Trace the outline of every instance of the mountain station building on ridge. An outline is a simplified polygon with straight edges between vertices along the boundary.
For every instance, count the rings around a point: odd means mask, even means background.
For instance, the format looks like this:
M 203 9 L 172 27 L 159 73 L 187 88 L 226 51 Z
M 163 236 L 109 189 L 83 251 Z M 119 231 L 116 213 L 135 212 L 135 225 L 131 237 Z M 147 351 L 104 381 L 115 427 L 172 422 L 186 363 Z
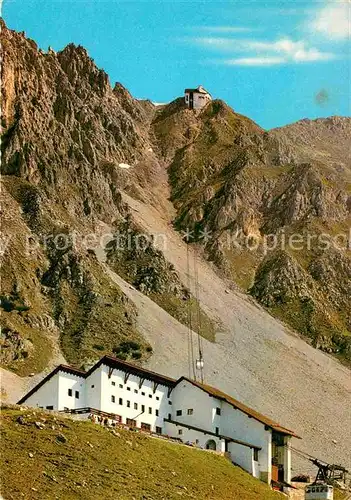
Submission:
M 240 466 L 255 477 L 267 483 L 278 482 L 287 486 L 291 480 L 291 439 L 299 437 L 292 431 L 252 409 L 225 393 L 211 386 L 183 376 L 176 380 L 135 365 L 114 357 L 106 355 L 87 371 L 80 370 L 66 365 L 59 365 L 24 396 L 18 403 L 49 410 L 64 411 L 78 414 L 81 419 L 87 418 L 87 413 L 104 412 L 117 422 L 133 428 L 138 428 L 158 434 L 180 439 L 184 442 L 190 442 L 199 447 L 222 452 L 234 463 Z

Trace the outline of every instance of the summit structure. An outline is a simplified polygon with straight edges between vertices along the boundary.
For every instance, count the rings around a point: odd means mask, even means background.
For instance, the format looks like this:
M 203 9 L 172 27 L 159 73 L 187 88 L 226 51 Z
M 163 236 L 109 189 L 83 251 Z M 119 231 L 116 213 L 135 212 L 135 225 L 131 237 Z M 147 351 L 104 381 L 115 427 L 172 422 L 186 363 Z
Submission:
M 203 108 L 206 104 L 212 100 L 211 94 L 201 85 L 196 88 L 188 88 L 184 90 L 185 96 L 185 102 L 189 109 L 199 109 Z

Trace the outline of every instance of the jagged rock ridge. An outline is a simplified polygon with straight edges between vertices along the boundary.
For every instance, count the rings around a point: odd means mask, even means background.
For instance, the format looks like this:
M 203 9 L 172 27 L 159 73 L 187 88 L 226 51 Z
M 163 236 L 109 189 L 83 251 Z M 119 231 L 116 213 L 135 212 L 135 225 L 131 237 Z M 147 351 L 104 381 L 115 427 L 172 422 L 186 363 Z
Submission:
M 122 227 L 131 214 L 123 199 L 123 192 L 154 206 L 166 204 L 168 173 L 173 203 L 176 209 L 175 226 L 180 230 L 191 229 L 194 239 L 203 244 L 205 255 L 224 272 L 271 310 L 318 346 L 347 358 L 350 354 L 350 294 L 351 272 L 349 254 L 346 248 L 312 246 L 308 251 L 276 250 L 293 234 L 321 236 L 346 232 L 350 221 L 351 201 L 350 189 L 351 179 L 350 161 L 345 153 L 350 135 L 350 119 L 335 117 L 313 121 L 305 120 L 287 127 L 266 132 L 249 119 L 235 113 L 222 101 L 213 101 L 199 113 L 186 108 L 181 98 L 166 106 L 156 107 L 151 102 L 135 100 L 120 83 L 111 88 L 107 74 L 98 69 L 83 47 L 71 44 L 59 53 L 41 51 L 32 40 L 3 27 L 3 163 L 4 205 L 9 215 L 5 220 L 4 233 L 12 239 L 3 260 L 6 273 L 3 287 L 5 364 L 25 363 L 46 339 L 37 330 L 45 323 L 54 344 L 58 338 L 68 360 L 80 363 L 97 355 L 100 350 L 114 350 L 127 338 L 144 343 L 135 328 L 135 312 L 122 292 L 101 273 L 101 265 L 90 250 L 71 240 L 72 230 L 84 234 Z M 188 293 L 177 276 L 170 280 L 172 270 L 159 252 L 150 253 L 146 268 L 155 275 L 160 290 L 147 290 L 152 279 L 145 275 L 145 259 L 140 255 L 126 273 L 126 263 L 133 261 L 134 255 L 113 253 L 110 246 L 109 263 L 134 285 L 155 297 L 170 295 L 170 303 L 162 304 L 169 310 Z M 38 363 L 30 369 L 43 368 L 50 358 L 47 352 Z M 64 250 L 57 250 L 55 237 L 65 240 Z M 166 280 L 172 283 L 170 291 L 162 289 Z M 106 330 L 106 338 L 95 334 Z M 179 317 L 186 321 L 183 310 Z
M 113 234 L 115 228 L 131 215 L 128 207 L 122 200 L 122 191 L 151 204 L 163 204 L 159 193 L 166 181 L 165 168 L 154 152 L 149 130 L 156 108 L 150 101 L 136 101 L 119 82 L 112 88 L 105 72 L 98 69 L 83 47 L 71 44 L 56 54 L 52 49 L 45 53 L 23 34 L 8 30 L 4 24 L 2 30 L 4 111 L 2 118 L 2 156 L 3 206 L 6 214 L 3 227 L 5 239 L 10 240 L 3 257 L 3 315 L 2 362 L 23 375 L 45 369 L 58 345 L 67 361 L 79 365 L 89 363 L 105 352 L 120 352 L 120 346 L 130 342 L 140 347 L 134 357 L 144 359 L 151 350 L 136 328 L 136 311 L 123 292 L 108 277 L 94 254 L 93 247 L 100 244 L 99 235 Z M 183 310 L 180 318 L 187 321 Z

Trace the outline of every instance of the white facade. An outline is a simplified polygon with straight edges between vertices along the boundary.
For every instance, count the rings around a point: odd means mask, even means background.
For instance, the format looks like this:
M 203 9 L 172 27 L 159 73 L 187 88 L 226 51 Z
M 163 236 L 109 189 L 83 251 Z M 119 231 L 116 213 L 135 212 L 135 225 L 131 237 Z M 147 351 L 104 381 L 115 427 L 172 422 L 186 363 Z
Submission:
M 289 445 L 292 432 L 285 429 L 218 390 L 183 377 L 176 380 L 157 374 L 109 356 L 106 356 L 87 372 L 64 366 L 58 367 L 18 402 L 33 406 L 62 411 L 66 410 L 105 413 L 121 423 L 177 438 L 202 448 L 215 450 L 226 454 L 234 463 L 239 465 L 254 476 L 268 483 L 273 479 L 277 481 L 279 468 L 279 481 L 290 482 L 291 454 Z
M 187 106 L 191 109 L 199 109 L 203 108 L 206 104 L 212 100 L 211 96 L 201 85 L 194 89 L 185 89 L 185 102 Z
M 26 399 L 26 403 L 30 406 L 53 410 L 75 409 L 85 407 L 85 380 L 84 376 L 77 373 L 72 373 L 67 366 L 67 370 L 64 368 L 60 370 L 54 370 L 54 375 L 49 378 L 44 384 L 38 384 L 38 389 Z
M 100 388 L 96 385 L 92 389 L 89 378 L 87 380 L 87 393 L 89 392 L 89 398 L 87 398 L 87 406 L 95 408 L 92 403 L 97 399 L 95 395 L 92 399 L 91 394 L 101 394 L 101 400 L 99 408 L 101 411 L 117 415 L 121 418 L 121 423 L 127 423 L 127 419 L 134 420 L 133 425 L 140 427 L 145 423 L 154 432 L 163 430 L 164 418 L 170 411 L 170 400 L 167 395 L 169 389 L 166 385 L 156 384 L 151 380 L 143 379 L 139 376 L 134 374 L 130 374 L 127 379 L 125 372 L 119 369 L 114 369 L 109 377 L 109 367 L 105 365 L 101 365 L 97 371 L 100 377 Z

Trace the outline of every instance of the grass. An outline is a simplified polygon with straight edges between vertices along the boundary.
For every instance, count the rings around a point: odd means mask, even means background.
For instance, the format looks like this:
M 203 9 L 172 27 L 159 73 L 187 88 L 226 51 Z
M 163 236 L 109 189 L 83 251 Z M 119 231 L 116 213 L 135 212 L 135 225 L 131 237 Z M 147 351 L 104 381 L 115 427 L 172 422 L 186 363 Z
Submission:
M 281 176 L 290 172 L 293 170 L 293 166 L 289 165 L 279 165 L 275 166 L 268 166 L 250 167 L 249 173 L 255 177 L 260 178 L 265 177 L 266 179 L 270 179 L 274 180 L 280 178 Z
M 0 325 L 3 332 L 9 329 L 14 332 L 20 332 L 21 338 L 28 343 L 31 347 L 26 356 L 22 356 L 20 351 L 17 358 L 6 363 L 2 363 L 6 368 L 11 370 L 19 376 L 26 376 L 32 373 L 38 373 L 42 371 L 47 367 L 51 357 L 53 338 L 45 330 L 38 328 L 33 328 L 23 323 L 23 319 L 17 312 L 12 312 L 7 314 L 6 322 L 4 322 L 6 326 Z M 5 359 L 8 343 L 3 336 L 0 340 L 0 348 L 2 352 L 2 358 Z
M 101 273 L 101 268 L 93 255 L 85 258 L 85 269 L 88 269 L 94 284 L 93 291 L 96 297 L 90 306 L 77 298 L 73 290 L 65 282 L 61 289 L 61 296 L 64 301 L 65 311 L 67 319 L 65 327 L 61 331 L 61 346 L 66 358 L 69 362 L 81 367 L 86 361 L 95 360 L 106 354 L 110 354 L 118 347 L 121 342 L 133 341 L 139 344 L 142 355 L 146 354 L 149 345 L 137 330 L 136 325 L 136 312 L 134 304 L 130 302 L 117 285 L 112 284 L 105 275 Z
M 221 456 L 134 432 L 118 429 L 118 437 L 111 431 L 90 422 L 78 422 L 56 414 L 50 414 L 31 409 L 21 410 L 17 407 L 5 407 L 1 414 L 2 432 L 2 447 L 1 462 L 3 499 L 16 500 L 23 498 L 29 500 L 44 499 L 86 500 L 107 499 L 131 500 L 136 499 L 171 500 L 180 498 L 203 500 L 277 500 L 283 497 Z M 36 420 L 44 424 L 45 428 L 40 430 L 35 425 Z M 60 442 L 57 438 L 62 433 L 67 442 Z M 25 424 L 16 422 L 19 416 L 23 417 Z
M 184 301 L 168 292 L 163 294 L 151 294 L 150 298 L 177 320 L 185 326 L 189 326 L 189 301 Z M 191 322 L 191 327 L 193 331 L 199 333 L 204 338 L 211 342 L 215 342 L 216 331 L 214 322 L 206 315 L 201 308 L 198 308 L 198 300 L 191 296 L 190 300 Z
M 259 257 L 256 253 L 252 251 L 238 250 L 225 250 L 225 257 L 230 266 L 231 275 L 233 279 L 244 291 L 248 291 L 253 284 L 255 275 L 255 271 L 259 263 Z
M 336 489 L 334 489 L 334 500 L 348 500 L 349 496 L 343 491 Z

